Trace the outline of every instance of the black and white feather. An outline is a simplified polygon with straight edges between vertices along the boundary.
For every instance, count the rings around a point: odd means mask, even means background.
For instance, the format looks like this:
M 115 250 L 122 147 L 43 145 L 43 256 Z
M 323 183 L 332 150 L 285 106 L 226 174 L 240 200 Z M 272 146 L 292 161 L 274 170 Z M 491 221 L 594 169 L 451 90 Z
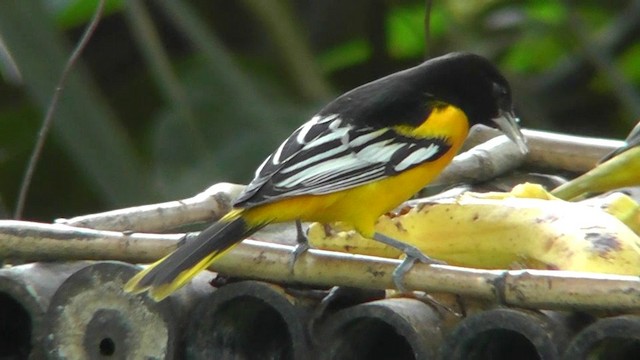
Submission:
M 357 127 L 335 114 L 322 116 L 317 115 L 299 128 L 272 153 L 256 171 L 255 177 L 233 205 L 240 207 L 248 207 L 267 203 L 287 197 L 302 195 L 318 195 L 331 193 L 351 188 L 382 179 L 412 168 L 425 162 L 435 161 L 451 148 L 446 139 L 438 138 L 418 139 L 401 135 L 391 128 Z
M 314 117 L 295 131 L 259 168 L 254 179 L 236 201 L 234 205 L 238 207 L 249 207 L 267 203 L 291 196 L 329 194 L 376 181 L 439 158 L 451 148 L 448 138 L 426 138 L 420 139 L 402 135 L 393 130 L 395 126 L 418 127 L 429 117 L 434 108 L 442 104 L 454 105 L 464 112 L 471 126 L 478 123 L 495 126 L 493 119 L 501 112 L 512 110 L 510 90 L 507 81 L 487 59 L 471 54 L 455 53 L 427 61 L 415 67 L 395 73 L 356 88 L 342 95 L 327 105 Z

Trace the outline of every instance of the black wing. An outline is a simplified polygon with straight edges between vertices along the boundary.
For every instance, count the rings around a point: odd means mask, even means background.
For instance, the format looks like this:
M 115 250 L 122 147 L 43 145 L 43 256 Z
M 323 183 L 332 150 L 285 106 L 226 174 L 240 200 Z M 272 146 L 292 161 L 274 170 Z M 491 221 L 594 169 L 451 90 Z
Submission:
M 259 167 L 253 180 L 235 202 L 234 206 L 241 207 L 255 206 L 291 196 L 328 194 L 351 188 L 385 178 L 414 167 L 425 162 L 436 160 L 449 150 L 450 146 L 445 139 L 439 138 L 418 139 L 402 135 L 389 128 L 357 127 L 335 115 L 323 116 L 316 116 L 298 129 L 272 154 Z

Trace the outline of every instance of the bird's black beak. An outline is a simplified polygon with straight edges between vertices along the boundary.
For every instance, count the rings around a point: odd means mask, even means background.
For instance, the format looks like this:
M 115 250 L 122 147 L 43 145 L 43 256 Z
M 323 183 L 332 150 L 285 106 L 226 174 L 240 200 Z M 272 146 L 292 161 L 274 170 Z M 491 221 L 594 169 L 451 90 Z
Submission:
M 501 131 L 511 140 L 516 143 L 518 147 L 523 154 L 528 154 L 528 149 L 525 138 L 520 129 L 518 123 L 518 119 L 512 111 L 501 110 L 496 118 L 492 119 L 496 124 Z

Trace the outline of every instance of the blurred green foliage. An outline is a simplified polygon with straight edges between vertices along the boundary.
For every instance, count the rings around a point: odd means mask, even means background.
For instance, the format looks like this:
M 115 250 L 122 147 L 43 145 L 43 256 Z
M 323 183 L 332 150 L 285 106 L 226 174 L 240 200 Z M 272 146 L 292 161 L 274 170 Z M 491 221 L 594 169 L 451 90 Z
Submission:
M 417 3 L 410 6 L 398 6 L 391 8 L 386 16 L 385 26 L 386 32 L 386 41 L 390 57 L 399 59 L 406 58 L 420 58 L 424 53 L 425 42 L 424 27 L 425 16 L 424 11 L 424 4 Z M 434 36 L 441 36 L 444 29 L 444 24 L 439 21 L 442 17 L 435 15 L 441 13 L 432 11 L 431 16 L 432 24 L 430 28 L 430 33 Z
M 640 1 L 583 2 L 483 0 L 436 0 L 430 6 L 429 35 L 425 35 L 425 1 L 404 0 L 369 1 L 365 0 L 245 0 L 241 1 L 205 0 L 107 0 L 107 12 L 66 89 L 27 203 L 26 218 L 43 220 L 192 195 L 219 181 L 248 182 L 256 166 L 284 137 L 335 96 L 365 82 L 450 51 L 472 51 L 489 57 L 504 70 L 514 87 L 516 106 L 525 126 L 580 134 L 623 137 L 639 116 L 640 53 Z M 94 10 L 98 0 L 11 0 L 0 3 L 0 34 L 10 54 L 23 76 L 23 84 L 0 83 L 0 216 L 10 215 L 35 137 L 64 62 Z
M 54 18 L 57 25 L 62 29 L 68 29 L 77 26 L 82 25 L 90 19 L 93 15 L 100 0 L 50 0 L 42 2 L 48 7 Z M 109 15 L 121 11 L 125 0 L 106 0 L 105 5 L 104 14 Z

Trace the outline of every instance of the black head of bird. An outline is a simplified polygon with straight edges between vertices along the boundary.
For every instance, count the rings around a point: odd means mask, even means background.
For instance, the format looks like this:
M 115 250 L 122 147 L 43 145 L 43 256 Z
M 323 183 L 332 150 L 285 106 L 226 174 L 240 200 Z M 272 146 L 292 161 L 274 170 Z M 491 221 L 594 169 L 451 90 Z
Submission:
M 359 119 L 373 126 L 384 127 L 394 125 L 399 122 L 410 126 L 417 126 L 427 118 L 433 107 L 441 103 L 454 105 L 462 110 L 467 116 L 470 126 L 481 124 L 500 128 L 523 152 L 527 151 L 526 144 L 518 126 L 518 121 L 513 111 L 511 88 L 507 80 L 489 60 L 478 55 L 466 53 L 453 53 L 428 60 L 417 66 L 388 76 L 359 87 L 339 97 L 321 111 L 320 116 L 339 112 L 343 118 Z

